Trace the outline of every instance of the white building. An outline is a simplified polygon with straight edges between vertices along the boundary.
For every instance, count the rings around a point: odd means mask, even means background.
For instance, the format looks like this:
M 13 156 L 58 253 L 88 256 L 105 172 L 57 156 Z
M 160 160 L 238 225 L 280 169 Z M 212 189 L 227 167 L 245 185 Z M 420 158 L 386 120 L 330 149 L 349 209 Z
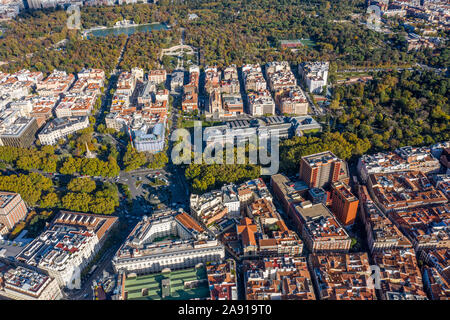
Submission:
M 176 269 L 182 269 L 192 267 L 200 263 L 206 263 L 210 261 L 221 261 L 225 256 L 224 247 L 219 242 L 211 237 L 194 219 L 184 212 L 179 213 L 171 211 L 163 211 L 165 212 L 154 213 L 151 218 L 145 217 L 133 230 L 116 254 L 113 260 L 113 266 L 116 271 L 134 272 L 140 274 L 159 272 L 165 268 Z
M 37 267 L 47 272 L 51 277 L 55 278 L 59 285 L 71 289 L 76 288 L 80 288 L 80 278 L 81 272 L 89 263 L 98 251 L 107 235 L 118 219 L 117 217 L 108 217 L 97 215 L 62 211 L 55 219 L 52 225 L 28 245 L 24 249 L 17 258 L 18 261 L 25 263 L 32 267 Z
M 266 89 L 267 90 L 262 90 L 254 92 L 248 92 L 248 102 L 249 114 L 253 116 L 262 116 L 268 114 L 275 115 L 275 103 L 272 97 L 270 92 Z
M 3 273 L 0 273 L 0 295 L 14 300 L 58 300 L 62 298 L 62 293 L 56 280 L 52 277 L 37 271 L 19 266 L 18 267 L 10 266 L 5 266 L 6 268 Z M 2 268 L 2 263 L 0 263 L 0 271 L 4 268 Z
M 79 130 L 89 127 L 89 120 L 87 116 L 75 116 L 73 117 L 56 118 L 48 122 L 43 128 L 38 135 L 41 144 L 46 145 L 53 145 L 57 143 L 59 139 L 63 138 Z

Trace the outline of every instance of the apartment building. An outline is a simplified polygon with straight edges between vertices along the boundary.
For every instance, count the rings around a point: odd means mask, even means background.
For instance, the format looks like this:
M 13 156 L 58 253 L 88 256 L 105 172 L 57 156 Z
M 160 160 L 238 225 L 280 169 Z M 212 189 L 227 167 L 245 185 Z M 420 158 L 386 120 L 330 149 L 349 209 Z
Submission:
M 85 128 L 89 127 L 89 120 L 87 116 L 71 116 L 73 117 L 56 118 L 46 123 L 46 124 L 39 133 L 38 136 L 41 144 L 46 145 L 55 145 L 61 139 L 67 136 Z
M 266 64 L 265 68 L 265 72 L 268 85 L 270 91 L 275 92 L 279 90 L 295 87 L 297 86 L 297 82 L 295 77 L 291 70 L 288 61 L 283 61 L 279 62 L 275 60 L 274 62 L 270 62 Z
M 75 76 L 72 74 L 68 74 L 64 71 L 56 70 L 56 69 L 45 79 L 37 82 L 36 89 L 39 95 L 43 96 L 54 95 L 60 95 L 68 91 L 70 87 L 75 81 Z
M 424 286 L 431 300 L 450 300 L 450 249 L 446 248 L 433 250 L 423 251 L 421 256 L 426 264 L 423 270 L 423 280 Z
M 214 223 L 217 222 L 226 217 L 228 217 L 228 209 L 223 205 L 222 198 L 222 193 L 217 190 L 200 195 L 195 194 L 191 194 L 190 201 L 190 205 L 191 215 L 197 219 L 197 220 L 202 221 L 204 225 L 209 226 Z
M 182 90 L 184 83 L 184 71 L 175 70 L 171 75 L 171 80 L 170 84 L 171 90 L 176 91 L 178 91 Z
M 240 85 L 239 81 L 237 67 L 234 65 L 233 65 L 226 67 L 223 71 L 223 76 L 221 80 L 220 81 L 220 87 L 222 94 L 240 94 Z
M 217 67 L 213 66 L 206 66 L 204 70 L 205 74 L 205 90 L 209 95 L 214 89 L 218 90 L 220 95 L 220 72 L 219 72 Z
M 244 83 L 245 89 L 247 92 L 252 91 L 260 91 L 267 90 L 267 85 L 262 72 L 261 66 L 256 64 L 247 64 L 242 66 L 242 72 Z
M 381 251 L 377 251 L 372 254 L 374 263 L 380 267 L 380 284 L 381 288 L 380 293 L 383 300 L 389 300 L 391 297 L 389 293 L 398 293 L 410 295 L 415 299 L 422 299 L 426 301 L 427 297 L 423 287 L 422 276 L 419 268 L 417 264 L 416 256 L 413 249 L 388 249 Z
M 215 262 L 211 263 L 206 266 L 208 283 L 210 292 L 210 300 L 238 300 L 237 282 L 236 273 L 236 261 L 232 259 L 228 259 L 223 262 Z
M 238 186 L 237 192 L 241 207 L 241 210 L 245 209 L 247 205 L 254 201 L 258 199 L 264 198 L 271 201 L 273 200 L 271 195 L 265 183 L 260 177 L 256 179 L 250 180 Z
M 384 213 L 418 207 L 427 205 L 444 204 L 448 202 L 448 200 L 442 191 L 434 188 L 430 181 L 424 173 L 417 171 L 406 171 L 386 174 L 371 174 L 367 182 L 368 189 L 371 194 L 372 198 L 383 211 Z
M 383 212 L 379 209 L 373 201 L 368 192 L 366 186 L 359 186 L 358 194 L 359 192 L 361 218 L 365 226 L 368 244 L 371 252 L 387 249 L 393 249 L 412 248 L 412 244 L 408 239 L 388 217 L 385 216 Z
M 91 113 L 95 103 L 97 95 L 93 93 L 89 95 L 88 94 L 70 93 L 64 96 L 56 107 L 55 110 L 56 117 L 60 118 L 78 116 L 89 116 Z
M 47 96 L 29 96 L 13 102 L 10 105 L 10 109 L 19 111 L 22 116 L 35 118 L 37 122 L 38 128 L 41 128 L 53 115 L 53 111 L 61 98 L 57 95 L 49 95 Z
M 167 73 L 165 69 L 161 69 L 159 70 L 150 70 L 148 74 L 148 81 L 158 83 L 156 84 L 166 83 Z
M 390 218 L 411 241 L 416 251 L 419 252 L 423 250 L 443 248 L 450 248 L 450 233 L 449 229 L 450 219 L 450 203 L 438 205 L 414 208 L 389 212 L 388 214 Z
M 323 203 L 313 204 L 309 201 L 305 201 L 300 204 L 295 204 L 291 214 L 291 216 L 308 248 L 312 252 L 328 252 L 332 251 L 337 252 L 346 252 L 350 249 L 351 239 L 347 232 L 343 227 L 336 219 Z
M 370 174 L 379 173 L 392 173 L 411 170 L 412 171 L 420 171 L 424 173 L 431 173 L 438 172 L 440 168 L 439 159 L 432 154 L 431 148 L 427 147 L 414 147 L 407 146 L 396 149 L 395 152 L 381 153 L 370 155 L 363 155 L 358 161 L 357 168 L 360 176 L 363 181 L 366 182 Z
M 372 273 L 367 253 L 348 253 L 342 254 L 336 253 L 328 254 L 310 254 L 308 258 L 308 264 L 316 287 L 319 293 L 319 299 L 324 300 L 376 300 L 375 290 L 372 279 L 370 277 Z

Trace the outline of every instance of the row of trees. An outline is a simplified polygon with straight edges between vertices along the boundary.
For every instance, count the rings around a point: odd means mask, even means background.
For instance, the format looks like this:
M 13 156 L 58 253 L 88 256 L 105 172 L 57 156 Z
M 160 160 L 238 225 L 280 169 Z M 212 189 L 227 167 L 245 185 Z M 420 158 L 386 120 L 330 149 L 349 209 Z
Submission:
M 109 183 L 105 183 L 102 187 L 97 187 L 95 182 L 89 178 L 74 178 L 69 183 L 67 187 L 70 192 L 66 193 L 61 199 L 60 207 L 69 210 L 85 212 L 90 212 L 98 214 L 112 214 L 119 205 L 118 189 L 116 185 Z
M 53 188 L 53 184 L 51 179 L 44 176 L 38 173 L 31 173 L 27 175 L 23 174 L 14 175 L 0 175 L 0 190 L 14 192 L 19 193 L 24 200 L 28 205 L 33 206 L 38 205 L 48 194 L 52 192 Z
M 26 170 L 28 171 L 32 169 L 38 169 L 42 170 L 46 172 L 56 172 L 58 163 L 58 158 L 55 154 L 55 149 L 51 146 L 44 146 L 40 148 L 40 150 L 33 148 L 27 149 L 15 147 L 5 146 L 0 146 L 0 160 L 12 164 L 18 169 Z
M 113 156 L 109 156 L 107 161 L 103 161 L 97 158 L 89 159 L 90 158 L 71 157 L 61 158 L 55 154 L 55 149 L 51 146 L 43 146 L 39 149 L 33 148 L 27 149 L 8 146 L 0 146 L 0 160 L 13 165 L 15 168 L 29 171 L 33 169 L 38 169 L 49 173 L 57 172 L 70 175 L 77 173 L 82 175 L 115 177 L 119 174 L 120 170 L 116 160 Z
M 15 72 L 24 68 L 35 71 L 40 71 L 47 75 L 55 69 L 64 70 L 69 73 L 77 73 L 84 68 L 99 68 L 104 70 L 108 74 L 112 71 L 116 64 L 118 58 L 126 40 L 126 36 L 123 35 L 119 36 L 95 37 L 91 39 L 81 39 L 79 35 L 74 34 L 69 36 L 65 45 L 60 48 L 51 48 L 39 47 L 38 50 L 25 56 L 20 56 L 9 61 L 9 63 L 1 66 L 0 69 L 6 72 Z

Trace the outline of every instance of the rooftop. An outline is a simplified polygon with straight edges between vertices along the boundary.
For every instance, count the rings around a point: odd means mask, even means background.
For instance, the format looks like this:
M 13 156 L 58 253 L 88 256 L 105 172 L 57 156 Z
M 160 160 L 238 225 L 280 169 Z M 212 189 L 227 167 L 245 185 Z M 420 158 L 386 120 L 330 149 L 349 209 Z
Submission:
M 125 279 L 124 291 L 128 292 L 128 296 L 127 300 L 180 300 L 205 299 L 210 296 L 205 267 L 198 268 L 200 269 L 193 268 L 180 270 L 176 270 L 165 273 L 160 273 L 144 275 L 132 276 Z M 168 290 L 169 296 L 163 297 L 163 285 L 167 285 L 171 288 Z M 201 282 L 189 288 L 188 282 Z M 146 294 L 142 292 L 147 290 Z

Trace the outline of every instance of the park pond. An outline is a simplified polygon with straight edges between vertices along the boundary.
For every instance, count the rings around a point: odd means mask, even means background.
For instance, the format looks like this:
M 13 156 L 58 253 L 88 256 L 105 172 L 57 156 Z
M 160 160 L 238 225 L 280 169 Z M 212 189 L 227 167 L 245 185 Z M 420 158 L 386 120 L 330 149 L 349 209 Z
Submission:
M 104 37 L 110 35 L 118 35 L 122 34 L 129 35 L 133 34 L 137 32 L 148 32 L 154 30 L 167 30 L 169 29 L 167 25 L 163 23 L 150 23 L 146 24 L 135 25 L 115 27 L 105 28 L 97 27 L 84 31 L 84 36 L 89 39 L 91 36 L 100 37 Z

